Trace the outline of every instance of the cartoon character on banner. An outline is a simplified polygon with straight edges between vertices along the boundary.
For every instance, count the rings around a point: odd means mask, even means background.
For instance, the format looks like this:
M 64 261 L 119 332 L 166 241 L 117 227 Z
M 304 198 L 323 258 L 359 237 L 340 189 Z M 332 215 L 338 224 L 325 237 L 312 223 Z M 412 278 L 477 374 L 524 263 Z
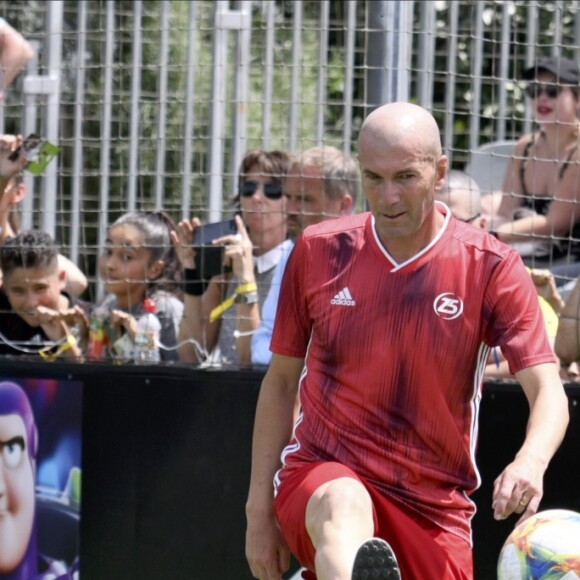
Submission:
M 58 580 L 73 579 L 77 574 L 71 575 L 64 563 L 50 560 L 37 554 L 35 511 L 36 507 L 35 481 L 36 467 L 36 454 L 38 450 L 38 435 L 32 408 L 24 390 L 14 382 L 0 382 L 0 580 L 41 580 L 45 579 Z

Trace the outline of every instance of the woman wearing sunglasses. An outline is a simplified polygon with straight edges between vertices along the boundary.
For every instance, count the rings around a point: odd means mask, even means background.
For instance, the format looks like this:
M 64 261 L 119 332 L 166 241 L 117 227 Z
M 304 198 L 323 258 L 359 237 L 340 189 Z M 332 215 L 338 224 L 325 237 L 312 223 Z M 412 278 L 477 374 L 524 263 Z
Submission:
M 536 65 L 524 71 L 523 77 L 528 83 L 525 90 L 538 130 L 520 138 L 516 145 L 504 180 L 502 200 L 498 210 L 498 224 L 495 230 L 498 239 L 516 245 L 529 265 L 539 264 L 551 266 L 566 261 L 573 245 L 570 237 L 576 223 L 580 221 L 580 172 L 578 164 L 580 160 L 580 135 L 578 113 L 580 107 L 579 92 L 580 73 L 573 60 L 561 57 L 553 57 L 538 61 Z
M 293 246 L 287 239 L 286 210 L 282 182 L 292 158 L 283 151 L 250 150 L 244 157 L 240 167 L 237 193 L 233 201 L 237 214 L 235 218 L 237 233 L 225 235 L 214 240 L 212 244 L 224 246 L 224 272 L 204 282 L 195 270 L 194 253 L 192 245 L 193 234 L 201 221 L 196 218 L 180 222 L 174 241 L 184 269 L 184 303 L 185 307 L 180 336 L 181 340 L 190 340 L 179 350 L 180 360 L 187 362 L 202 362 L 206 365 L 249 365 L 251 361 L 251 337 L 260 322 L 261 306 L 268 292 L 276 265 Z

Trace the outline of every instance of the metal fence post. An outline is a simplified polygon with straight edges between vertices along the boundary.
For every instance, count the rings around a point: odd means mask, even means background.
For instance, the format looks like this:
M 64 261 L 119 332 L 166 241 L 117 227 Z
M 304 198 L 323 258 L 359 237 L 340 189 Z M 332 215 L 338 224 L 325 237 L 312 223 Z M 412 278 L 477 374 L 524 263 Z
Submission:
M 46 103 L 44 108 L 43 135 L 47 140 L 55 144 L 59 142 L 60 106 L 60 87 L 62 60 L 63 0 L 55 0 L 47 5 L 47 18 L 46 25 L 47 39 L 44 45 L 44 63 L 47 75 L 35 77 L 29 76 L 24 79 L 23 92 L 27 95 L 45 95 Z M 55 238 L 56 224 L 57 172 L 57 163 L 52 162 L 46 168 L 41 182 L 40 217 L 40 228 Z
M 368 112 L 384 103 L 408 100 L 409 84 L 409 69 L 411 61 L 411 50 L 413 1 L 384 1 L 368 2 L 368 23 L 367 45 L 365 50 L 367 66 L 366 77 L 366 96 L 365 101 Z
M 251 19 L 251 14 L 243 9 L 239 11 L 230 10 L 227 1 L 218 0 L 215 5 L 214 22 L 215 26 L 213 44 L 212 82 L 211 95 L 212 102 L 211 109 L 210 166 L 207 221 L 216 221 L 221 219 L 223 202 L 223 182 L 225 126 L 226 110 L 226 93 L 228 73 L 228 31 L 248 27 L 251 23 L 244 24 L 244 20 Z

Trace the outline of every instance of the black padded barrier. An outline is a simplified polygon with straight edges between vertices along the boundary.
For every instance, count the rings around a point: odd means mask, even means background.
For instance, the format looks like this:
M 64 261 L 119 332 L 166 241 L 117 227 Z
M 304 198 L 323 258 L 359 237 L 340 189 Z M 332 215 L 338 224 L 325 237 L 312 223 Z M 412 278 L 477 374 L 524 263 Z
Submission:
M 173 580 L 241 580 L 252 578 L 244 556 L 245 515 L 244 510 L 250 468 L 252 424 L 262 371 L 198 370 L 182 366 L 127 366 L 31 362 L 17 358 L 0 360 L 0 376 L 8 377 L 56 378 L 83 381 L 82 493 L 80 555 L 82 580 L 154 580 L 169 578 Z M 473 497 L 479 508 L 473 522 L 476 580 L 494 579 L 497 556 L 505 538 L 514 527 L 515 516 L 501 523 L 493 520 L 491 506 L 493 480 L 514 455 L 523 438 L 529 406 L 517 384 L 485 383 L 480 418 L 478 462 L 483 484 Z M 576 460 L 580 434 L 579 410 L 580 387 L 567 385 L 572 420 L 565 440 L 549 468 L 541 510 L 557 507 L 580 511 L 580 463 Z

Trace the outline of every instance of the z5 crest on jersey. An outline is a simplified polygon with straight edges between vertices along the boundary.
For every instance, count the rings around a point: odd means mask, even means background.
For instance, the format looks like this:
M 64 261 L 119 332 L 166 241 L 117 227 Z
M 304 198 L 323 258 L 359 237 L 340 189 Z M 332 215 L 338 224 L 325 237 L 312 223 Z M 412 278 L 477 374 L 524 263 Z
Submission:
M 440 317 L 446 320 L 452 320 L 457 318 L 463 313 L 463 301 L 454 294 L 450 292 L 439 294 L 434 301 L 433 306 L 435 313 Z

